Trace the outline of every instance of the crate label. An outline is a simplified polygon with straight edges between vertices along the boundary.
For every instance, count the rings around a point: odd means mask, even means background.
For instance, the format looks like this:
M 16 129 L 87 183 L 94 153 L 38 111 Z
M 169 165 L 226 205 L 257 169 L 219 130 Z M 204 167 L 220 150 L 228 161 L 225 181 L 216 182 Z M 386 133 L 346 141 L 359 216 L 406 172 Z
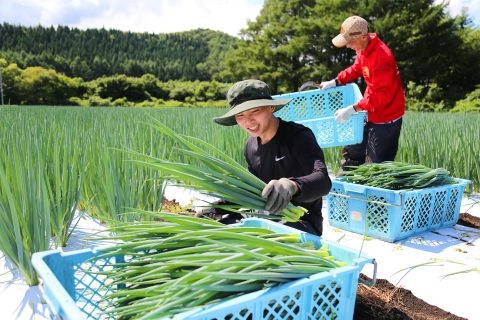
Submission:
M 362 221 L 362 213 L 357 211 L 352 211 L 351 210 L 350 215 L 351 220 L 358 221 Z

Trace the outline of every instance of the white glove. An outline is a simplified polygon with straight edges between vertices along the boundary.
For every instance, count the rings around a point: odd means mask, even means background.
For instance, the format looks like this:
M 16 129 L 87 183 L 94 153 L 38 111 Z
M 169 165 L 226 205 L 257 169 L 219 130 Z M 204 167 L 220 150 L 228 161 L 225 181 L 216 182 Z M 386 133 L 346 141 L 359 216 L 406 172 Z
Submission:
M 287 207 L 290 202 L 292 198 L 298 190 L 297 183 L 287 178 L 282 178 L 278 180 L 272 180 L 266 185 L 262 191 L 262 197 L 267 199 L 265 207 L 266 210 L 275 213 L 280 212 Z
M 350 105 L 346 107 L 338 110 L 334 113 L 335 119 L 336 121 L 341 123 L 346 122 L 350 119 L 352 115 L 356 112 L 354 108 L 354 105 Z
M 321 82 L 319 86 L 319 88 L 323 90 L 324 89 L 328 89 L 337 87 L 336 86 L 336 79 L 331 79 L 333 80 L 325 81 Z

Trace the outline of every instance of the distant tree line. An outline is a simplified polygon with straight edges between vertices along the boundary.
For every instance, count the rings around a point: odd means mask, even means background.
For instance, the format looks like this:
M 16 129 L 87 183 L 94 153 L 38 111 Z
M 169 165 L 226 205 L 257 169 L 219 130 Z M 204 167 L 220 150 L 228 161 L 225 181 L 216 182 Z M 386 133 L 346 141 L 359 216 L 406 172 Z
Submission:
M 480 85 L 480 30 L 473 28 L 468 16 L 464 15 L 452 18 L 446 14 L 447 1 L 436 5 L 434 0 L 361 0 L 357 1 L 345 0 L 312 0 L 294 1 L 266 0 L 264 6 L 256 20 L 250 22 L 242 34 L 242 40 L 238 44 L 238 48 L 226 57 L 224 70 L 221 78 L 231 80 L 253 74 L 265 80 L 278 92 L 295 89 L 305 80 L 320 80 L 331 79 L 341 70 L 352 63 L 355 53 L 349 49 L 338 49 L 332 45 L 331 40 L 339 31 L 341 24 L 346 17 L 355 14 L 365 17 L 369 22 L 371 31 L 376 33 L 392 50 L 396 58 L 408 97 L 412 99 L 408 106 L 424 110 L 449 109 L 460 99 Z M 427 103 L 415 103 L 426 99 Z
M 166 34 L 135 33 L 101 29 L 81 30 L 64 27 L 25 27 L 6 24 L 0 26 L 0 70 L 3 74 L 5 100 L 13 104 L 130 105 L 165 105 L 169 100 L 186 104 L 224 100 L 226 88 L 235 81 L 247 78 L 258 78 L 267 82 L 274 93 L 297 91 L 298 85 L 308 80 L 320 81 L 330 79 L 339 71 L 352 63 L 355 54 L 352 50 L 334 48 L 330 40 L 337 34 L 342 21 L 349 15 L 356 14 L 363 16 L 370 22 L 370 29 L 389 45 L 397 60 L 407 96 L 409 109 L 426 111 L 467 109 L 480 110 L 478 102 L 480 78 L 480 30 L 473 27 L 467 15 L 448 17 L 445 3 L 436 4 L 433 0 L 362 0 L 358 1 L 336 0 L 304 0 L 300 1 L 266 0 L 260 14 L 241 31 L 239 39 L 221 32 L 201 29 L 185 32 Z M 365 84 L 360 80 L 358 83 L 363 90 Z
M 153 75 L 161 81 L 178 80 L 191 81 L 196 80 L 207 81 L 212 79 L 213 75 L 218 72 L 218 61 L 223 60 L 224 53 L 235 44 L 238 39 L 222 32 L 201 29 L 185 32 L 162 34 L 136 33 L 102 29 L 93 29 L 83 30 L 61 26 L 55 28 L 38 26 L 34 27 L 15 26 L 4 22 L 0 27 L 0 56 L 22 68 L 33 66 L 39 66 L 48 69 L 53 69 L 70 77 L 79 77 L 88 81 L 104 76 L 122 74 L 133 77 L 139 77 L 148 73 Z

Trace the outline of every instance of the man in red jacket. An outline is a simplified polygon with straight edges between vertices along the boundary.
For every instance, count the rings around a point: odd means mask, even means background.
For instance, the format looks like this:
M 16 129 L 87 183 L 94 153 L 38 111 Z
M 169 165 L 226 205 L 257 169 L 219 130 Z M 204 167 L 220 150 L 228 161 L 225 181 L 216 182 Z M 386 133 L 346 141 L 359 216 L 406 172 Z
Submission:
M 367 111 L 367 122 L 364 128 L 364 134 L 362 143 L 344 147 L 343 154 L 342 167 L 347 170 L 346 166 L 367 163 L 377 163 L 385 161 L 393 161 L 396 155 L 405 107 L 405 97 L 396 61 L 391 51 L 385 43 L 380 40 L 376 34 L 368 32 L 368 22 L 360 16 L 351 16 L 343 22 L 340 33 L 331 42 L 337 47 L 346 47 L 356 51 L 356 56 L 354 64 L 339 73 L 333 80 L 321 82 L 318 86 L 322 89 L 327 89 L 352 82 L 362 75 L 367 86 L 362 99 L 355 104 L 336 111 L 335 118 L 338 122 L 348 121 L 355 112 L 363 110 Z

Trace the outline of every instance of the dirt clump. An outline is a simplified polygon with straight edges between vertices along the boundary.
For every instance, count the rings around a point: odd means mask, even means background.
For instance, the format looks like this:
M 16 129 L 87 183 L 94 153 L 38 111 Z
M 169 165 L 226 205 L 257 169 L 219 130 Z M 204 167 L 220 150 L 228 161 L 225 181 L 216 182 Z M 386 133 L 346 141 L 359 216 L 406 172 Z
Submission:
M 467 213 L 460 213 L 459 216 L 459 220 L 457 223 L 457 224 L 473 228 L 480 229 L 480 217 L 478 217 L 471 215 Z
M 359 282 L 357 293 L 353 319 L 358 320 L 434 320 L 442 319 L 447 320 L 466 320 L 466 318 L 459 317 L 438 307 L 429 304 L 413 295 L 411 291 L 403 288 L 397 287 L 384 279 L 377 279 L 376 283 L 372 288 Z M 365 276 L 361 275 L 361 278 L 369 279 Z

